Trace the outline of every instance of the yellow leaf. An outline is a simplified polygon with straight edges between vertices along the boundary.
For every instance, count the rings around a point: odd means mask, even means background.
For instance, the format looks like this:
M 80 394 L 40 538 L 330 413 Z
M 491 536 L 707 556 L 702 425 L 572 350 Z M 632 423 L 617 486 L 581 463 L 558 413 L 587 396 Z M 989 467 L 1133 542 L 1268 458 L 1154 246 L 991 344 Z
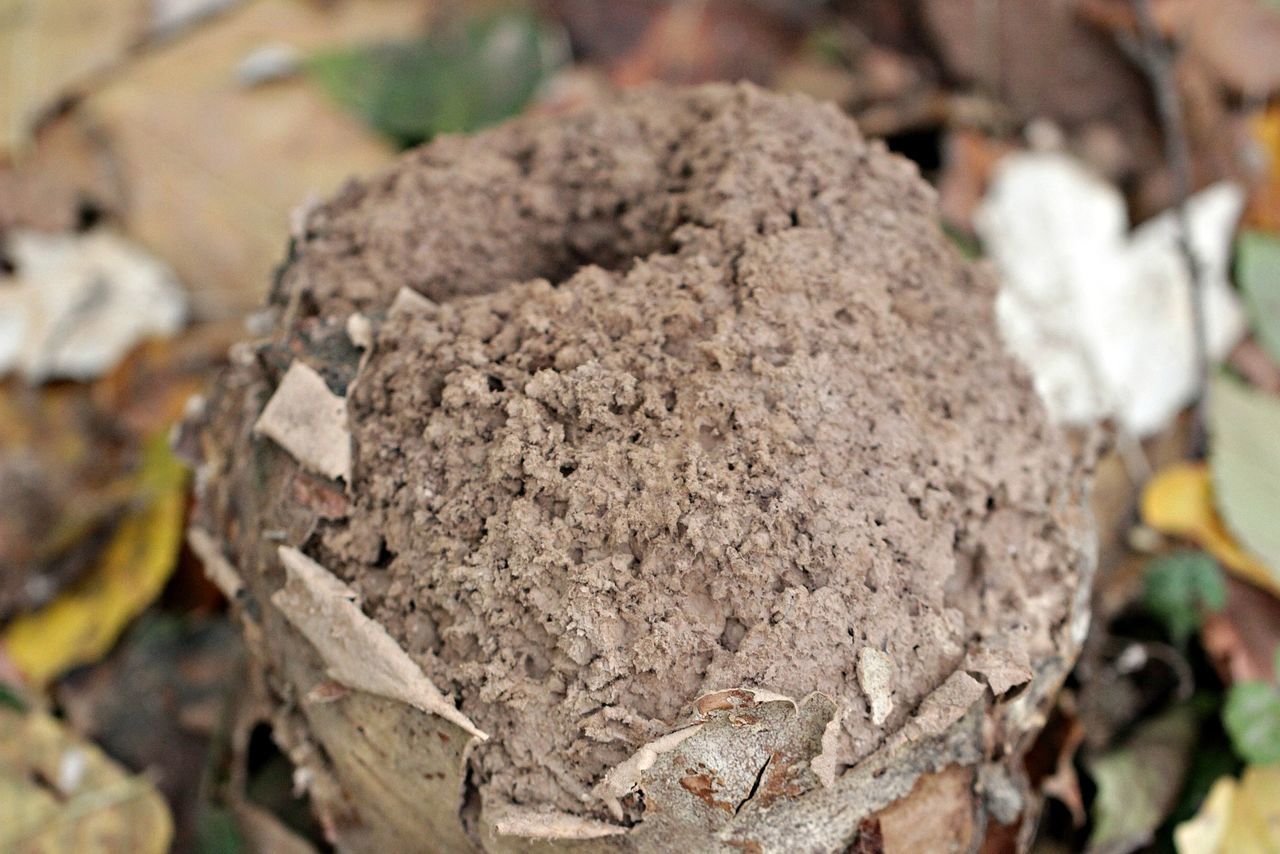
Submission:
M 1151 479 L 1143 491 L 1140 513 L 1145 524 L 1163 533 L 1191 540 L 1214 556 L 1226 569 L 1242 579 L 1272 592 L 1280 597 L 1280 580 L 1268 567 L 1245 551 L 1225 527 L 1215 508 L 1209 467 L 1202 463 L 1180 463 L 1163 470 Z
M 1248 766 L 1241 780 L 1225 777 L 1218 779 L 1196 817 L 1178 825 L 1173 836 L 1178 854 L 1273 854 L 1280 849 L 1280 766 Z
M 172 572 L 181 541 L 185 503 L 186 471 L 171 453 L 163 436 L 148 443 L 133 509 L 122 520 L 93 568 L 47 607 L 14 619 L 0 636 L 0 646 L 31 683 L 41 686 L 73 667 L 100 659 L 110 648 L 128 623 L 157 597 Z
M 37 712 L 26 714 L 0 706 L 0 851 L 28 854 L 82 851 L 158 854 L 169 850 L 173 829 L 168 807 L 154 786 L 144 778 L 130 775 L 93 745 L 73 738 L 53 717 Z
M 1249 125 L 1264 167 L 1263 175 L 1251 191 L 1249 204 L 1244 217 L 1245 224 L 1250 227 L 1274 233 L 1280 232 L 1280 105 L 1273 105 L 1254 116 Z

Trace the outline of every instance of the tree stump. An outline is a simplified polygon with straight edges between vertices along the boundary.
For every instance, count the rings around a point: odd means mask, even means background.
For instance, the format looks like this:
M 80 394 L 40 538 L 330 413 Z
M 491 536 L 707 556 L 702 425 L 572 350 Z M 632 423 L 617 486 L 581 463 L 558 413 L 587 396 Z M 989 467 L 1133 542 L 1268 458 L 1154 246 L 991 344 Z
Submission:
M 865 140 L 837 109 L 744 86 L 649 91 L 557 118 L 527 118 L 470 138 L 442 138 L 304 215 L 258 327 L 178 441 L 200 473 L 192 545 L 233 601 L 271 699 L 274 736 L 291 757 L 331 840 L 341 851 L 966 851 L 998 839 L 1027 841 L 1036 819 L 1020 761 L 1074 659 L 1085 630 L 1093 548 L 1081 462 L 1047 421 L 1029 383 L 996 340 L 989 275 L 960 258 L 936 225 L 933 194 L 910 163 Z

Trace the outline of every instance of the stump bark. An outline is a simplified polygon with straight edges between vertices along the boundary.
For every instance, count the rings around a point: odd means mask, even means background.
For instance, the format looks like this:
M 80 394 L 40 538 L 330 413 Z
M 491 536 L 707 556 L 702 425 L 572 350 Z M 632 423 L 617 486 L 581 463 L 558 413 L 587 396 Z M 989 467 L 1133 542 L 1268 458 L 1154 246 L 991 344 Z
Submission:
M 291 758 L 334 845 L 349 851 L 779 851 L 974 850 L 983 844 L 1026 845 L 1037 810 L 1020 763 L 1084 637 L 1093 548 L 1081 466 L 995 338 L 988 275 L 959 258 L 935 224 L 933 195 L 911 164 L 866 141 L 837 110 L 750 86 L 645 92 L 557 119 L 525 119 L 471 138 L 443 138 L 307 214 L 272 293 L 259 337 L 236 347 L 229 368 L 179 440 L 200 472 L 191 543 L 234 603 L 270 698 L 274 736 Z

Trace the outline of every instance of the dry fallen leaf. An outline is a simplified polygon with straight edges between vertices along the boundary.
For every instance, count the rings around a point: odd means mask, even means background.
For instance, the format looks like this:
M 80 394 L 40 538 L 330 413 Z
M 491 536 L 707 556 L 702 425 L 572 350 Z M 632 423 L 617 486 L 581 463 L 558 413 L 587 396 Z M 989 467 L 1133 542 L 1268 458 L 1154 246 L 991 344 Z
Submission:
M 1247 226 L 1272 233 L 1280 233 L 1280 104 L 1274 104 L 1255 116 L 1249 125 L 1265 166 L 1261 182 L 1252 191 L 1244 219 Z
M 259 304 L 289 240 L 289 213 L 311 195 L 327 196 L 352 175 L 370 173 L 391 161 L 392 149 L 326 98 L 319 88 L 300 78 L 249 88 L 237 84 L 236 71 L 244 59 L 267 43 L 284 43 L 301 53 L 409 35 L 421 26 L 427 7 L 416 0 L 372 0 L 314 3 L 303 0 L 264 0 L 237 6 L 140 55 L 84 102 L 80 110 L 112 143 L 128 198 L 121 216 L 131 234 L 171 263 L 195 296 L 198 310 L 211 317 L 250 310 Z
M 1280 599 L 1252 585 L 1228 578 L 1226 606 L 1219 612 L 1208 615 L 1201 629 L 1201 642 L 1225 684 L 1250 681 L 1275 681 L 1279 675 L 1274 669 L 1276 650 L 1280 649 Z
M 1280 477 L 1280 398 L 1260 393 L 1223 374 L 1213 382 L 1208 416 L 1211 440 L 1210 458 L 1215 502 L 1227 527 L 1250 555 L 1269 572 L 1273 585 L 1280 585 Z
M 1141 724 L 1123 745 L 1086 761 L 1086 765 L 1098 788 L 1093 805 L 1094 824 L 1089 843 L 1089 850 L 1098 854 L 1134 851 L 1152 841 L 1156 830 L 1174 808 L 1191 760 L 1196 738 L 1196 721 L 1194 713 L 1185 706 L 1175 708 Z
M 877 814 L 884 852 L 936 852 L 965 850 L 975 831 L 971 806 L 974 775 L 972 768 L 952 766 L 937 773 L 922 775 L 916 782 L 909 795 Z
M 1280 87 L 1280 51 L 1276 51 L 1276 42 L 1280 37 L 1280 12 L 1254 0 L 1215 0 L 1211 4 L 1198 0 L 1164 0 L 1154 6 L 1159 26 L 1184 45 L 1189 54 L 1207 65 L 1220 80 L 1232 89 L 1249 97 L 1265 98 Z
M 719 0 L 706 0 L 696 3 L 676 3 L 657 7 L 636 44 L 610 65 L 610 77 L 619 86 L 635 86 L 658 81 L 670 83 L 694 83 L 728 79 L 746 79 L 767 83 L 779 64 L 799 46 L 799 32 L 783 17 L 773 14 L 765 4 L 744 4 Z
M 1187 539 L 1199 545 L 1211 554 L 1229 571 L 1243 579 L 1280 595 L 1280 582 L 1265 565 L 1242 549 L 1223 523 L 1215 507 L 1210 472 L 1206 465 L 1199 463 L 1180 463 L 1162 470 L 1151 479 L 1144 490 L 1141 502 L 1141 515 L 1145 524 L 1163 533 Z
M 14 619 L 0 635 L 0 647 L 30 682 L 41 686 L 72 667 L 97 660 L 110 648 L 126 625 L 155 599 L 173 570 L 181 540 L 186 501 L 186 469 L 174 458 L 163 436 L 154 438 L 147 447 L 133 503 L 91 570 L 46 607 Z
M 1174 841 L 1178 854 L 1273 854 L 1280 849 L 1280 765 L 1247 767 L 1240 781 L 1230 777 L 1218 779 L 1196 817 L 1178 825 L 1174 832 Z
M 4 81 L 0 88 L 0 158 L 20 148 L 28 139 L 36 121 L 60 99 L 118 61 L 138 37 L 144 3 L 139 0 L 0 0 L 0 55 L 6 59 Z
M 53 718 L 39 711 L 25 714 L 0 705 L 0 850 L 27 854 L 90 851 L 106 854 L 158 854 L 168 851 L 173 832 L 172 821 L 166 803 L 147 778 L 130 775 L 93 745 L 76 739 Z

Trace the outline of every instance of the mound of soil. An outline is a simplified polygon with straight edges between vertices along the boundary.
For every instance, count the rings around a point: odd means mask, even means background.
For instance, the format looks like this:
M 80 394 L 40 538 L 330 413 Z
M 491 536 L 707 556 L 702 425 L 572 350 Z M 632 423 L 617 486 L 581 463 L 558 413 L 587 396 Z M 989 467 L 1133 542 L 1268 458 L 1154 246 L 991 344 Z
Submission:
M 910 163 L 865 140 L 836 109 L 743 86 L 641 93 L 561 119 L 520 121 L 474 137 L 440 139 L 311 213 L 272 295 L 273 333 L 241 350 L 214 403 L 226 427 L 206 434 L 199 515 L 243 575 L 281 583 L 272 548 L 287 541 L 357 590 L 363 607 L 491 739 L 471 753 L 472 780 L 484 797 L 608 818 L 595 790 L 606 772 L 678 724 L 700 694 L 747 685 L 798 697 L 821 691 L 837 704 L 836 768 L 857 764 L 906 722 L 923 698 L 960 670 L 1000 695 L 1015 690 L 1064 649 L 1089 543 L 1078 462 L 1050 425 L 1026 378 L 1000 347 L 991 317 L 993 282 L 954 250 L 936 225 L 933 194 Z M 297 473 L 286 502 L 260 498 L 264 466 L 298 467 L 278 445 L 250 430 L 288 365 L 308 363 L 346 403 L 351 442 L 350 484 Z M 887 655 L 888 687 L 869 697 L 858 664 L 866 647 Z

